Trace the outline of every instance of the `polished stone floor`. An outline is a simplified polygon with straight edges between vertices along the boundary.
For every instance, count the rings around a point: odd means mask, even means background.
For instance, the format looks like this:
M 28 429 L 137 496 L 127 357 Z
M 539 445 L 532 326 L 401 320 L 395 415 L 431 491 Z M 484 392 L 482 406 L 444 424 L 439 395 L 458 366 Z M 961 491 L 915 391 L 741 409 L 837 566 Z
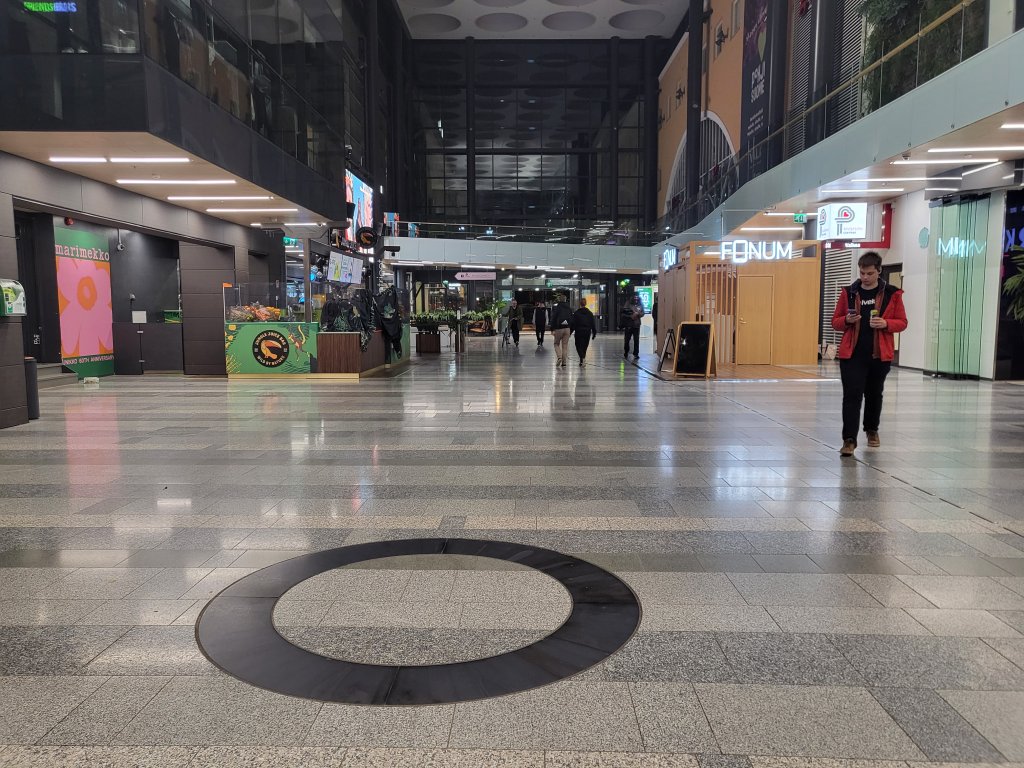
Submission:
M 555 370 L 551 348 L 537 351 L 525 335 L 519 351 L 498 351 L 490 341 L 473 341 L 468 355 L 421 360 L 399 375 L 355 383 L 265 383 L 165 377 L 115 379 L 43 392 L 44 419 L 0 434 L 0 766 L 477 766 L 623 768 L 922 768 L 926 765 L 1024 762 L 1024 388 L 1009 384 L 939 381 L 900 371 L 889 380 L 880 449 L 860 449 L 854 461 L 838 457 L 840 388 L 829 368 L 816 381 L 662 382 L 621 359 L 618 339 L 599 337 L 589 367 Z M 473 702 L 421 707 L 357 707 L 293 698 L 253 688 L 218 671 L 197 649 L 193 626 L 206 601 L 244 575 L 297 554 L 360 542 L 438 536 L 516 541 L 569 553 L 609 569 L 633 587 L 643 606 L 641 629 L 616 655 L 573 678 L 519 694 Z M 549 577 L 511 564 L 471 557 L 416 556 L 359 563 L 300 583 L 277 604 L 273 621 L 293 643 L 329 656 L 367 663 L 426 664 L 471 660 L 522 647 L 554 630 L 569 613 L 567 593 Z

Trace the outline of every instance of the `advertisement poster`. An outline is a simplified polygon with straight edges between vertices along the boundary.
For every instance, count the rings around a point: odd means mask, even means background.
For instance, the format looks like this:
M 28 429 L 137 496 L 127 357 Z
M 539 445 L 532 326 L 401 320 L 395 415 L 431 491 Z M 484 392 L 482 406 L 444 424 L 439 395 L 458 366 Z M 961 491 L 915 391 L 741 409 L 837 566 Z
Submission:
M 227 374 L 305 374 L 316 372 L 316 341 L 317 325 L 313 323 L 229 323 L 225 325 L 225 350 Z
M 346 231 L 346 240 L 355 241 L 355 233 L 361 226 L 374 227 L 373 212 L 373 191 L 371 187 L 350 171 L 346 170 L 346 186 L 347 200 L 353 203 L 355 207 L 351 225 Z
M 114 375 L 113 339 L 109 245 L 107 238 L 90 232 L 55 226 L 54 231 L 62 363 L 81 378 Z
M 769 0 L 746 0 L 744 10 L 744 37 L 743 41 L 741 129 L 742 133 L 742 152 L 746 153 L 755 145 L 767 138 L 769 131 L 769 103 L 770 91 L 769 64 L 771 57 L 771 46 L 769 32 Z

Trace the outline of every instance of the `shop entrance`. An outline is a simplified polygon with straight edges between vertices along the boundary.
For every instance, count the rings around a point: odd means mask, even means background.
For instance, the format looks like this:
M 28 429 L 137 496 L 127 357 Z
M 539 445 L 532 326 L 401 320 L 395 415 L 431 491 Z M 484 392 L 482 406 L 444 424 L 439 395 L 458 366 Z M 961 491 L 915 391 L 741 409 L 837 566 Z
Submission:
M 772 365 L 774 277 L 765 275 L 747 275 L 739 274 L 738 278 L 737 301 L 737 318 L 736 363 L 740 365 Z

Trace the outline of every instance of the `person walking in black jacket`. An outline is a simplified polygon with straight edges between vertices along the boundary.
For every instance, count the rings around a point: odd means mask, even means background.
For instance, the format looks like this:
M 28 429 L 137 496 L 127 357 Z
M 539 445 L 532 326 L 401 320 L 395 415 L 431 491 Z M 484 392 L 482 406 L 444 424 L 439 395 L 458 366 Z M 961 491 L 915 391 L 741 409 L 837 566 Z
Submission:
M 556 367 L 565 367 L 568 349 L 568 341 L 571 331 L 572 312 L 563 295 L 559 295 L 558 300 L 551 311 L 551 328 L 553 333 L 556 358 Z
M 620 326 L 624 332 L 624 348 L 623 357 L 628 358 L 630 343 L 631 338 L 634 358 L 639 359 L 639 346 L 640 332 L 644 311 L 638 295 L 634 294 L 623 306 L 620 315 Z
M 587 306 L 586 299 L 580 298 L 579 307 L 572 316 L 571 329 L 575 336 L 575 344 L 579 359 L 579 366 L 584 368 L 586 355 L 591 339 L 597 336 L 597 328 L 596 319 L 592 312 Z
M 543 301 L 538 301 L 535 306 L 534 311 L 533 322 L 538 343 L 538 346 L 543 346 L 547 324 L 548 311 Z

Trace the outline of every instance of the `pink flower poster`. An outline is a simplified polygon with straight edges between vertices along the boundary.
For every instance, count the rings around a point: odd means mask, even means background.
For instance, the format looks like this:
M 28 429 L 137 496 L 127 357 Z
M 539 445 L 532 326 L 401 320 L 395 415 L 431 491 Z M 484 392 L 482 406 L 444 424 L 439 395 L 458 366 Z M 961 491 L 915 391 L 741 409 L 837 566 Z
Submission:
M 55 250 L 60 320 L 62 363 L 81 377 L 110 375 L 114 373 L 113 340 L 109 245 L 105 238 L 88 231 L 55 227 Z

